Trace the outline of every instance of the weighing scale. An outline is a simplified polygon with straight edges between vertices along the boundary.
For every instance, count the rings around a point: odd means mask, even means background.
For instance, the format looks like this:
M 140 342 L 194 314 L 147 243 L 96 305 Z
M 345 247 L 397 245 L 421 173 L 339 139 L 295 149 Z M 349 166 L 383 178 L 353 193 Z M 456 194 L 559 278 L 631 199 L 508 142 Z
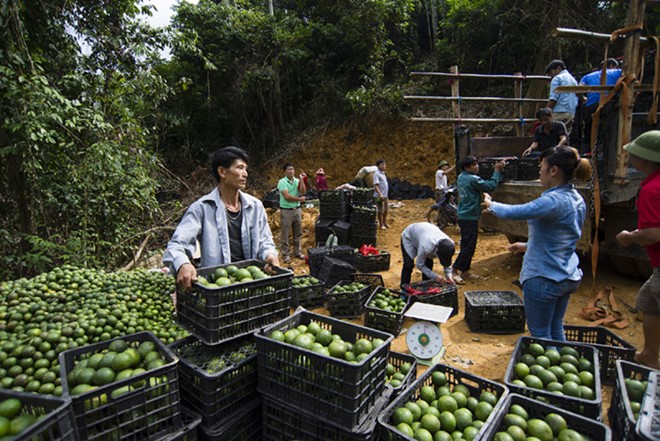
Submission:
M 409 351 L 417 360 L 419 364 L 430 366 L 439 363 L 445 352 L 440 326 L 447 321 L 454 308 L 437 305 L 415 302 L 404 315 L 404 316 L 419 320 L 412 325 L 407 332 L 406 337 L 406 341 Z

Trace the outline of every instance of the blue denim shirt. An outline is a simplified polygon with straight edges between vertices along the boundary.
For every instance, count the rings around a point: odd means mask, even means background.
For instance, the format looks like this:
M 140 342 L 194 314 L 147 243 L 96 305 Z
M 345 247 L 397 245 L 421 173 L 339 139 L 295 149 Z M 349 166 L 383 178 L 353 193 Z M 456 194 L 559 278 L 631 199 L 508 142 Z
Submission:
M 551 79 L 549 100 L 556 100 L 556 103 L 552 110 L 553 112 L 560 113 L 566 112 L 569 113 L 574 114 L 577 106 L 578 100 L 576 93 L 561 93 L 555 92 L 555 88 L 562 86 L 577 86 L 577 82 L 573 76 L 565 69 Z
M 225 206 L 220 197 L 219 189 L 217 187 L 212 191 L 194 202 L 187 210 L 168 244 L 163 259 L 164 264 L 175 272 L 185 263 L 190 263 L 196 248 L 196 240 L 200 241 L 201 255 L 200 266 L 205 267 L 223 265 L 231 262 L 230 245 Z M 265 210 L 261 202 L 249 194 L 239 191 L 239 195 L 243 212 L 241 230 L 243 253 L 246 259 L 256 259 L 265 260 L 269 254 L 278 255 L 275 246 Z
M 528 279 L 539 276 L 545 277 L 557 282 L 565 280 L 580 280 L 583 272 L 578 268 L 579 260 L 575 251 L 577 242 L 581 236 L 586 213 L 586 205 L 582 197 L 570 183 L 548 189 L 538 198 L 526 204 L 511 205 L 493 202 L 490 207 L 490 211 L 499 218 L 511 220 L 528 220 L 528 241 L 520 276 L 521 283 Z

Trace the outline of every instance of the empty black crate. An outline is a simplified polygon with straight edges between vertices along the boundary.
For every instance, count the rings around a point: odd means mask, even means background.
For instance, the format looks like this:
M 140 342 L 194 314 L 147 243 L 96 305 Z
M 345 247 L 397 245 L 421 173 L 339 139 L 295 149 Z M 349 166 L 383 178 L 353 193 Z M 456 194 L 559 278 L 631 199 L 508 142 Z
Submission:
M 616 361 L 617 376 L 615 384 L 613 388 L 611 404 L 608 415 L 614 438 L 618 441 L 646 441 L 645 438 L 638 436 L 636 429 L 637 421 L 632 410 L 630 403 L 631 398 L 628 393 L 625 383 L 627 379 L 635 380 L 641 382 L 648 381 L 653 370 L 644 366 L 622 360 Z
M 62 386 L 66 397 L 70 397 L 77 432 L 80 439 L 88 441 L 111 439 L 116 440 L 131 440 L 138 439 L 146 441 L 160 440 L 166 435 L 178 431 L 183 426 L 181 417 L 177 368 L 178 358 L 158 339 L 149 331 L 129 335 L 62 352 L 59 356 Z M 136 347 L 143 342 L 152 342 L 157 350 L 165 359 L 165 364 L 134 376 L 100 386 L 77 395 L 72 395 L 68 382 L 68 376 L 74 368 L 76 364 L 109 347 L 112 342 L 120 339 L 129 343 L 129 347 Z
M 0 402 L 9 399 L 17 399 L 22 403 L 19 413 L 15 416 L 29 415 L 35 418 L 35 422 L 23 430 L 15 441 L 27 440 L 34 441 L 69 441 L 78 439 L 74 424 L 73 415 L 67 399 L 54 396 L 40 395 L 34 393 L 18 392 L 7 389 L 0 389 Z
M 293 276 L 292 271 L 275 267 L 275 275 L 261 279 L 215 288 L 210 288 L 197 282 L 193 283 L 194 291 L 177 290 L 176 314 L 176 323 L 208 345 L 218 344 L 231 339 L 248 334 L 259 328 L 275 322 L 287 316 L 289 312 L 291 280 Z M 240 269 L 252 266 L 264 268 L 265 263 L 257 260 L 247 260 L 231 264 Z M 212 276 L 217 267 L 199 268 L 198 274 L 208 278 Z
M 524 332 L 526 318 L 523 302 L 519 295 L 512 291 L 468 291 L 464 293 L 465 297 L 465 320 L 469 328 L 473 332 L 492 333 L 497 334 L 520 333 Z
M 316 243 L 325 243 L 328 237 L 332 232 L 332 226 L 335 221 L 326 219 L 318 219 L 315 224 L 315 239 Z
M 191 336 L 170 345 L 171 350 L 179 357 L 179 371 L 182 402 L 202 414 L 203 426 L 209 430 L 225 423 L 237 409 L 251 405 L 258 398 L 257 387 L 258 383 L 257 370 L 256 343 L 252 334 L 220 345 L 208 346 Z
M 660 372 L 655 371 L 650 373 L 647 389 L 642 403 L 642 407 L 639 414 L 639 419 L 636 428 L 636 432 L 639 437 L 644 440 L 656 440 L 660 439 L 660 384 L 659 382 Z
M 404 291 L 411 299 L 411 303 L 419 302 L 449 307 L 453 308 L 450 318 L 459 313 L 458 296 L 458 291 L 456 285 L 428 280 L 402 286 Z
M 369 188 L 357 188 L 352 191 L 351 196 L 351 203 L 354 207 L 360 205 L 373 205 L 374 203 L 373 189 Z
M 351 234 L 360 237 L 373 237 L 377 236 L 378 226 L 377 222 L 361 223 L 352 222 L 352 227 Z
M 565 325 L 564 330 L 566 340 L 588 344 L 594 346 L 598 350 L 601 376 L 601 381 L 605 384 L 612 385 L 616 379 L 616 360 L 620 359 L 632 362 L 634 360 L 635 348 L 630 344 L 606 328 L 601 326 L 596 327 Z
M 530 337 L 520 337 L 517 342 L 507 368 L 504 379 L 511 392 L 516 393 L 535 399 L 545 401 L 551 404 L 598 421 L 602 421 L 602 411 L 601 407 L 602 399 L 598 356 L 594 347 L 582 344 L 541 339 Z M 520 386 L 512 382 L 517 379 L 514 367 L 522 358 L 532 343 L 538 343 L 545 348 L 554 347 L 558 350 L 567 346 L 575 349 L 580 356 L 590 361 L 593 368 L 594 384 L 592 388 L 594 395 L 594 399 L 581 398 L 565 395 L 559 395 L 546 390 Z
M 502 384 L 441 364 L 436 364 L 425 371 L 413 384 L 390 403 L 379 415 L 379 422 L 383 428 L 381 439 L 395 441 L 415 441 L 414 438 L 408 436 L 398 430 L 392 419 L 394 413 L 397 408 L 404 406 L 407 402 L 421 399 L 420 390 L 425 386 L 433 386 L 432 375 L 435 371 L 444 373 L 447 379 L 447 385 L 451 388 L 457 385 L 462 384 L 466 386 L 472 397 L 479 397 L 484 390 L 493 393 L 499 400 L 494 409 L 477 435 L 477 440 L 486 431 L 502 401 L 508 394 L 508 388 Z
M 291 293 L 291 307 L 294 308 L 301 306 L 308 309 L 312 309 L 322 307 L 325 302 L 325 286 L 323 282 L 311 276 L 305 275 L 293 278 Z
M 274 399 L 264 398 L 263 421 L 264 433 L 264 441 L 282 441 L 286 440 L 309 441 L 321 440 L 326 441 L 376 441 L 378 432 L 377 416 L 389 401 L 392 393 L 392 388 L 386 387 L 382 396 L 378 400 L 372 413 L 366 421 L 358 428 L 351 431 L 334 426 L 322 416 L 310 414 L 303 409 L 292 409 L 287 403 Z
M 364 235 L 356 233 L 355 227 L 353 225 L 353 229 L 350 240 L 350 245 L 355 248 L 359 248 L 363 245 L 368 245 L 377 246 L 377 233 L 369 234 Z
M 379 255 L 363 255 L 360 251 L 355 251 L 354 258 L 355 262 L 354 264 L 357 269 L 364 272 L 369 272 L 388 271 L 390 266 L 390 253 L 381 250 Z
M 393 390 L 391 399 L 396 398 L 399 394 L 407 389 L 417 379 L 417 362 L 415 357 L 411 355 L 390 351 L 388 363 L 394 366 L 399 372 L 403 364 L 407 364 L 410 365 L 410 369 L 398 386 L 393 386 L 389 383 Z
M 325 282 L 326 287 L 332 287 L 342 280 L 350 280 L 352 274 L 355 270 L 353 266 L 346 262 L 335 258 L 326 256 L 324 259 L 318 278 Z
M 516 404 L 523 407 L 527 412 L 530 419 L 534 418 L 544 420 L 548 414 L 554 413 L 559 415 L 565 419 L 568 428 L 575 430 L 592 440 L 607 441 L 612 440 L 612 434 L 609 428 L 602 423 L 595 421 L 565 410 L 560 407 L 537 401 L 515 393 L 510 393 L 503 401 L 497 411 L 495 416 L 489 425 L 486 433 L 481 440 L 486 441 L 493 440 L 496 433 L 502 431 L 506 431 L 507 426 L 504 422 L 504 418 L 508 413 L 512 405 Z
M 335 221 L 332 228 L 332 232 L 337 236 L 339 246 L 340 245 L 348 245 L 349 243 L 351 231 L 351 223 L 343 221 L 339 221 Z
M 308 257 L 310 270 L 310 274 L 314 277 L 319 277 L 320 272 L 322 267 L 323 259 L 327 256 L 331 256 L 333 251 L 331 247 L 325 246 L 317 246 L 319 247 L 308 248 Z
M 401 312 L 388 311 L 371 304 L 377 295 L 383 292 L 387 288 L 377 287 L 366 301 L 365 308 L 366 312 L 365 317 L 365 326 L 393 334 L 396 338 L 399 335 L 404 321 L 404 314 L 410 305 L 410 297 L 401 292 L 387 289 L 389 292 L 394 294 L 401 298 L 405 303 Z
M 236 413 L 231 419 L 221 426 L 213 429 L 209 429 L 202 426 L 199 432 L 199 441 L 258 441 L 262 439 L 262 400 L 260 399 L 252 405 Z
M 354 265 L 354 248 L 349 245 L 340 245 L 332 247 L 332 252 L 331 257 L 341 260 L 351 265 Z
M 366 285 L 361 289 L 357 291 L 342 292 L 337 289 L 355 282 L 347 280 L 340 280 L 327 294 L 327 307 L 332 317 L 345 318 L 358 318 L 364 311 L 365 300 L 369 297 L 373 290 L 370 285 Z
M 366 224 L 370 225 L 375 224 L 377 217 L 376 205 L 372 206 L 353 206 L 351 213 L 350 220 L 352 224 Z
M 385 372 L 392 335 L 303 310 L 280 322 L 255 334 L 257 340 L 259 379 L 259 390 L 266 397 L 283 401 L 297 409 L 305 409 L 328 420 L 333 420 L 335 425 L 351 430 L 361 426 L 371 415 L 378 399 L 383 394 Z M 340 336 L 344 341 L 353 343 L 362 338 L 370 340 L 377 338 L 382 339 L 384 343 L 371 351 L 366 358 L 357 363 L 353 363 L 272 339 L 268 337 L 276 330 L 283 333 L 300 325 L 309 325 L 312 321 L 319 323 L 320 327 Z

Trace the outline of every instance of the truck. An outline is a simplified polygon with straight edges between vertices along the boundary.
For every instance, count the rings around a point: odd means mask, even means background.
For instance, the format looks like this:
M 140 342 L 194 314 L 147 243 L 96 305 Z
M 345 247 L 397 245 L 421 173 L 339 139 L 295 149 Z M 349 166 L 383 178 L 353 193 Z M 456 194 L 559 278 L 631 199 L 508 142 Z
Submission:
M 623 229 L 632 230 L 637 228 L 636 198 L 644 175 L 628 165 L 627 153 L 623 149 L 624 145 L 648 130 L 659 129 L 657 114 L 650 114 L 654 95 L 653 80 L 653 54 L 646 51 L 648 41 L 634 30 L 640 27 L 644 12 L 644 0 L 631 0 L 626 26 L 630 31 L 619 35 L 625 37 L 623 53 L 624 61 L 622 75 L 630 92 L 624 100 L 616 96 L 601 111 L 595 143 L 586 157 L 590 158 L 594 172 L 590 181 L 576 184 L 576 188 L 584 198 L 590 214 L 585 222 L 581 238 L 577 246 L 579 251 L 597 258 L 599 253 L 605 253 L 621 273 L 632 277 L 648 277 L 652 271 L 645 248 L 635 245 L 625 248 L 620 245 L 614 236 Z M 509 75 L 498 75 L 459 73 L 456 65 L 448 73 L 436 72 L 412 72 L 413 75 L 429 75 L 451 78 L 452 97 L 406 96 L 411 100 L 448 100 L 452 102 L 453 117 L 416 117 L 412 120 L 454 123 L 454 143 L 456 162 L 468 155 L 479 158 L 482 177 L 490 177 L 493 164 L 501 158 L 511 158 L 504 172 L 504 179 L 492 194 L 494 200 L 509 204 L 522 204 L 537 198 L 544 190 L 538 178 L 538 163 L 530 164 L 528 159 L 519 158 L 533 140 L 525 125 L 536 121 L 523 115 L 523 106 L 532 103 L 544 108 L 547 99 L 523 98 L 522 83 L 531 80 L 550 81 L 549 77 L 517 74 Z M 515 81 L 514 97 L 464 97 L 460 95 L 459 80 L 470 78 L 509 79 Z M 511 101 L 519 113 L 512 118 L 461 118 L 460 105 L 470 101 L 495 101 Z M 527 237 L 527 222 L 503 220 L 485 213 L 480 220 L 480 227 L 488 231 L 504 233 L 510 242 L 525 241 Z M 516 136 L 472 136 L 469 123 L 500 123 L 515 124 Z M 559 37 L 586 38 L 609 42 L 612 35 L 568 29 L 557 29 L 553 34 Z M 560 88 L 564 93 L 609 92 L 613 90 L 613 86 L 574 86 Z M 645 52 L 647 60 L 643 65 L 638 54 Z M 642 83 L 638 79 L 643 66 L 645 70 Z

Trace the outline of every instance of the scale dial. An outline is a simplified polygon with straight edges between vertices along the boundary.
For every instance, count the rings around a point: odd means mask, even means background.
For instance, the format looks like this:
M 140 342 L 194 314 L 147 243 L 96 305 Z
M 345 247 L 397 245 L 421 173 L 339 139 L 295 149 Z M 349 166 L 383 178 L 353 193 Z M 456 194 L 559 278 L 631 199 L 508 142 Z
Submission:
M 418 321 L 411 326 L 406 335 L 406 342 L 412 355 L 420 359 L 431 359 L 440 352 L 443 346 L 443 340 L 441 332 L 437 324 L 423 321 Z

